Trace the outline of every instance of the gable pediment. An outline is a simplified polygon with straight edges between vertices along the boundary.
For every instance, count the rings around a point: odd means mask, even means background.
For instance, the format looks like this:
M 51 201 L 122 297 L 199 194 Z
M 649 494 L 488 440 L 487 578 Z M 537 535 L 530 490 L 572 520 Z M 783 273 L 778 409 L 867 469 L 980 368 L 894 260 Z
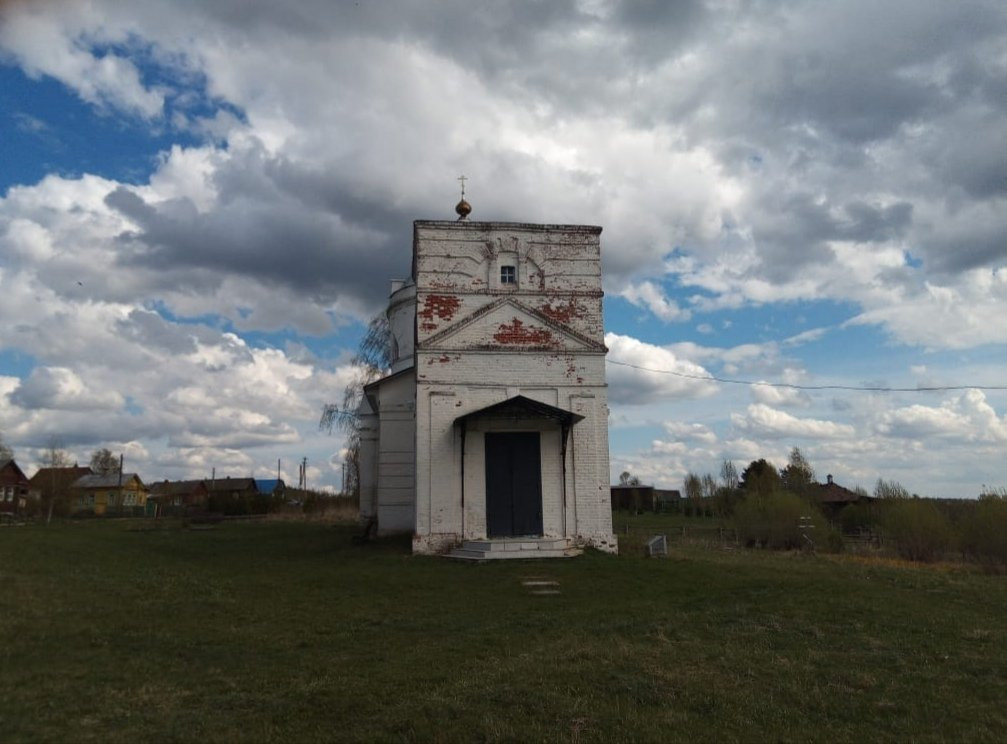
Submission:
M 575 351 L 606 351 L 605 346 L 592 340 L 513 298 L 506 297 L 487 304 L 420 343 L 420 350 L 469 350 L 492 349 Z

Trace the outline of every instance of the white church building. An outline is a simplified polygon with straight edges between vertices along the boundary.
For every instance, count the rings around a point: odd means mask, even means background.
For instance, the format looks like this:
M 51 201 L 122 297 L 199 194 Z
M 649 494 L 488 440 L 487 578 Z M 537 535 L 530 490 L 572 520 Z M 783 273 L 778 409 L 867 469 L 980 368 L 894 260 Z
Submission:
M 360 408 L 360 508 L 362 518 L 375 521 L 378 534 L 411 532 L 415 553 L 444 553 L 471 558 L 565 556 L 587 547 L 616 552 L 611 515 L 599 227 L 466 221 L 468 204 L 459 203 L 460 221 L 418 221 L 414 222 L 412 276 L 406 281 L 393 282 L 388 311 L 393 356 L 390 374 L 365 387 Z

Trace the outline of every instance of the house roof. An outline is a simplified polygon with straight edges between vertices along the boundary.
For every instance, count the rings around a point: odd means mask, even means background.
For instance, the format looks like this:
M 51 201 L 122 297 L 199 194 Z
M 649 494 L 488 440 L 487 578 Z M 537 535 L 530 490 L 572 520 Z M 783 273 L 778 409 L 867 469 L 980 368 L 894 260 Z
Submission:
M 814 493 L 819 502 L 833 504 L 854 503 L 863 500 L 872 500 L 871 497 L 856 492 L 839 485 L 831 480 L 824 484 L 816 484 L 817 488 Z
M 384 376 L 364 385 L 363 390 L 367 392 L 376 388 L 392 380 L 414 372 L 414 366 L 410 366 Z
M 255 479 L 256 488 L 260 493 L 267 494 L 271 494 L 279 488 L 285 487 L 284 481 L 281 479 Z
M 519 395 L 506 400 L 460 416 L 455 419 L 455 423 L 465 423 L 471 420 L 484 417 L 515 418 L 549 418 L 568 426 L 584 419 L 581 415 Z
M 65 489 L 81 477 L 92 473 L 91 468 L 84 466 L 74 466 L 70 467 L 42 467 L 29 480 L 29 488 L 47 493 L 50 488 Z
M 0 472 L 9 467 L 13 468 L 17 477 L 18 477 L 19 481 L 27 483 L 28 479 L 13 458 L 0 461 Z
M 202 487 L 205 488 L 205 483 L 203 480 L 169 481 L 165 480 L 150 485 L 150 490 L 152 495 L 176 495 L 189 494 L 198 490 Z
M 225 492 L 238 491 L 257 491 L 255 479 L 251 478 L 236 478 L 224 477 L 205 482 L 209 491 L 214 492 L 227 491 Z
M 143 483 L 138 474 L 125 472 L 121 474 L 121 480 L 119 473 L 99 474 L 92 473 L 87 475 L 82 476 L 73 483 L 73 488 L 115 488 L 130 482 L 133 479 L 143 487 Z

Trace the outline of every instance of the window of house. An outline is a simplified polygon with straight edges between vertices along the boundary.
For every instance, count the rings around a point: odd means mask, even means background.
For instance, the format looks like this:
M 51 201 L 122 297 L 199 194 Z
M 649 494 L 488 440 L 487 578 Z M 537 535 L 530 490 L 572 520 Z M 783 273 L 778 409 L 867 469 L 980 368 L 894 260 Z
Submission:
M 501 266 L 500 281 L 502 285 L 516 285 L 516 267 L 511 265 Z

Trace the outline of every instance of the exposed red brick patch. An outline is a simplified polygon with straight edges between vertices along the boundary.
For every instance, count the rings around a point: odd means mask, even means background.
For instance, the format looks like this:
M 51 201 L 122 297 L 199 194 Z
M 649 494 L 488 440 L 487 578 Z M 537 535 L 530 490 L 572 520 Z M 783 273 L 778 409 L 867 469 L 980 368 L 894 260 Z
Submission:
M 555 342 L 551 331 L 531 325 L 525 326 L 522 320 L 515 318 L 511 322 L 500 324 L 497 331 L 494 335 L 494 340 L 501 345 L 515 345 L 544 347 L 554 345 Z
M 445 320 L 452 320 L 460 305 L 460 301 L 458 297 L 451 295 L 444 295 L 430 294 L 425 297 L 423 307 L 417 314 L 422 321 L 419 328 L 425 332 L 430 332 L 436 330 L 438 326 L 434 319 Z
M 542 305 L 538 308 L 543 314 L 560 323 L 568 323 L 572 319 L 582 319 L 585 315 L 585 308 L 574 298 L 570 298 L 567 302 L 555 304 L 551 301 Z

